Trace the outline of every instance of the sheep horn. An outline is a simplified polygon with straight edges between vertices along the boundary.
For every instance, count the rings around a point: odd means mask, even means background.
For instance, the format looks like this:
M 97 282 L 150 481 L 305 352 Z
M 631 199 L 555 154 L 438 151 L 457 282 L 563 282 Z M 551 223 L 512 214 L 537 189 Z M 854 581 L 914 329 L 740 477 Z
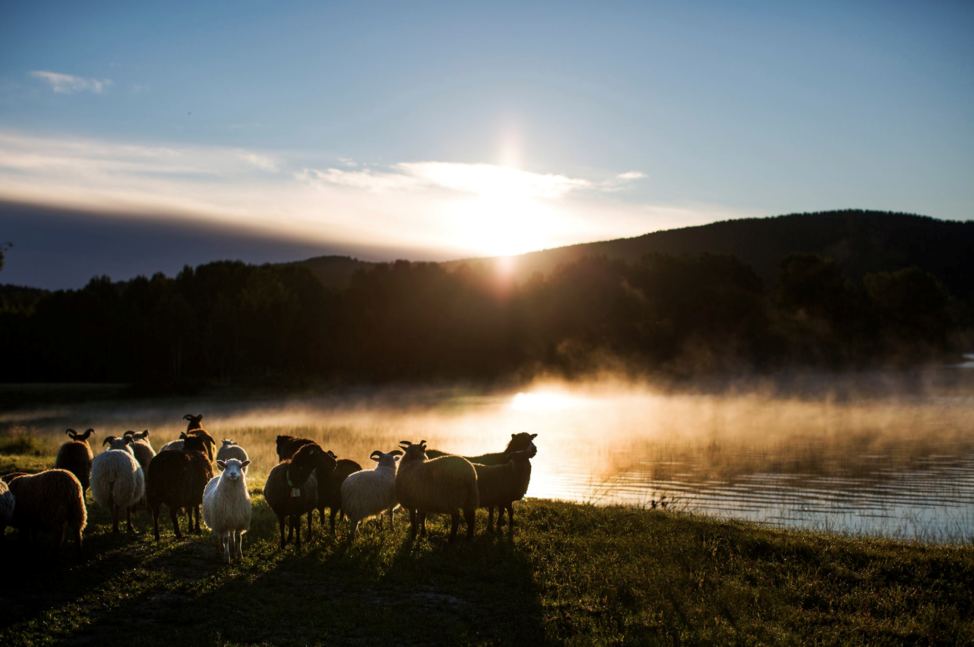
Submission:
M 331 450 L 327 450 L 327 454 L 332 458 L 336 460 L 338 459 L 337 455 Z
M 135 434 L 136 432 L 132 430 L 127 430 L 123 435 L 124 437 L 128 437 Z
M 103 443 L 103 446 L 106 445 L 115 440 L 115 436 L 109 436 L 107 437 L 106 437 Z
M 149 430 L 148 429 L 144 429 L 142 433 L 142 438 L 148 438 L 150 434 Z
M 389 455 L 395 456 L 399 456 L 403 455 L 403 451 L 402 451 L 398 449 L 389 453 Z
M 413 444 L 409 441 L 407 441 L 403 440 L 405 441 L 400 441 L 400 445 L 410 446 Z
M 189 414 L 185 414 L 187 415 L 184 415 L 183 419 L 189 421 L 193 419 L 193 416 Z
M 380 459 L 383 455 L 383 453 L 378 450 L 374 450 L 370 455 L 370 459 L 374 460 L 376 459 L 376 455 L 378 455 Z
M 68 428 L 65 433 L 73 438 L 78 434 L 75 430 Z

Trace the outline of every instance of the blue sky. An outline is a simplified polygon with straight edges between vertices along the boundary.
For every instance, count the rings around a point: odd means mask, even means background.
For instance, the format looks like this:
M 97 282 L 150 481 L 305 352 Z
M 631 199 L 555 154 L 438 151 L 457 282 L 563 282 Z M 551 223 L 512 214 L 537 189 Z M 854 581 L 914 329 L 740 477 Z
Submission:
M 941 218 L 970 219 L 974 188 L 974 6 L 971 2 L 741 2 L 535 3 L 255 2 L 83 3 L 0 0 L 0 199 L 85 210 L 117 219 L 159 218 L 176 226 L 203 222 L 252 234 L 370 250 L 371 257 L 445 258 L 507 253 L 739 217 L 850 207 L 916 212 Z

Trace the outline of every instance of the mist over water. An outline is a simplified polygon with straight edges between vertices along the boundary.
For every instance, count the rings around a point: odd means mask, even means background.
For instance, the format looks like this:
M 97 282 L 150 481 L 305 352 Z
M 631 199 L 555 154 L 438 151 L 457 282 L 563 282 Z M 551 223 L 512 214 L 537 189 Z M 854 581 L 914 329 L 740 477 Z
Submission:
M 539 433 L 529 496 L 605 504 L 653 505 L 781 526 L 957 543 L 974 540 L 974 370 L 946 368 L 926 373 L 782 376 L 772 381 L 704 390 L 674 389 L 607 378 L 580 383 L 543 382 L 509 391 L 415 388 L 355 390 L 290 398 L 253 398 L 113 400 L 19 408 L 0 414 L 0 433 L 34 433 L 60 444 L 65 427 L 97 429 L 96 445 L 108 435 L 149 428 L 156 450 L 184 430 L 183 413 L 205 413 L 204 425 L 216 439 L 233 438 L 245 446 L 255 464 L 248 483 L 257 488 L 276 461 L 275 435 L 290 434 L 315 438 L 342 457 L 356 460 L 368 469 L 371 450 L 391 451 L 399 440 L 427 440 L 431 447 L 466 455 L 502 450 L 513 432 Z

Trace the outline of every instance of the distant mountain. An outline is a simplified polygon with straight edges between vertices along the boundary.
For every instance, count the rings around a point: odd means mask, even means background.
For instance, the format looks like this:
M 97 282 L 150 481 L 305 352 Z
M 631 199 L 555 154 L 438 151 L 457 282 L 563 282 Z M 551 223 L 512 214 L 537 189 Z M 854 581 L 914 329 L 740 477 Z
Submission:
M 284 265 L 304 265 L 310 269 L 326 288 L 341 288 L 347 286 L 353 273 L 358 270 L 367 270 L 379 264 L 360 260 L 346 256 L 321 256 L 302 261 L 280 264 Z
M 912 214 L 855 210 L 845 210 L 725 221 L 699 226 L 655 232 L 632 238 L 580 244 L 528 253 L 515 257 L 514 270 L 517 279 L 524 280 L 536 272 L 546 275 L 559 266 L 586 256 L 603 256 L 635 261 L 650 251 L 678 255 L 708 252 L 734 255 L 751 265 L 768 286 L 774 282 L 779 261 L 791 252 L 815 253 L 838 260 L 850 278 L 859 278 L 868 273 L 916 266 L 934 274 L 957 296 L 974 300 L 974 221 L 946 221 Z M 329 288 L 346 286 L 354 270 L 366 269 L 377 265 L 348 257 L 326 256 L 303 261 Z M 462 264 L 496 263 L 495 257 L 449 261 L 444 266 L 454 268 Z
M 521 280 L 536 272 L 548 274 L 559 265 L 572 262 L 584 256 L 608 256 L 633 261 L 650 252 L 674 254 L 697 254 L 705 252 L 731 254 L 750 264 L 769 286 L 774 282 L 779 261 L 790 252 L 801 252 L 818 254 L 838 260 L 851 278 L 859 278 L 867 273 L 916 266 L 932 273 L 948 286 L 956 296 L 974 297 L 974 221 L 947 221 L 909 214 L 871 211 L 846 210 L 725 221 L 699 226 L 656 232 L 632 238 L 582 244 L 528 253 L 515 258 L 515 273 Z M 464 261 L 453 261 L 446 265 L 454 266 Z

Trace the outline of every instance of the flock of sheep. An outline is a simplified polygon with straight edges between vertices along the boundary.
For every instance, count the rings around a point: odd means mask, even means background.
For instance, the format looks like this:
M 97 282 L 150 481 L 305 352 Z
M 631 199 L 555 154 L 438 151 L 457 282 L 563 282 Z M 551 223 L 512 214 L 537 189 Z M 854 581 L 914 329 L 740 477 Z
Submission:
M 185 510 L 190 530 L 201 533 L 200 517 L 218 539 L 217 548 L 225 562 L 242 557 L 242 537 L 250 529 L 252 505 L 245 479 L 250 461 L 246 449 L 227 439 L 213 456 L 217 441 L 201 426 L 203 416 L 186 414 L 187 429 L 177 440 L 164 445 L 157 454 L 150 443 L 148 430 L 107 437 L 102 444 L 109 448 L 94 457 L 87 441 L 95 431 L 65 431 L 71 439 L 60 447 L 54 468 L 37 474 L 11 473 L 0 478 L 0 541 L 8 524 L 34 539 L 38 530 L 53 531 L 62 545 L 69 530 L 75 541 L 77 556 L 81 557 L 83 531 L 87 524 L 86 494 L 90 486 L 94 500 L 110 511 L 114 532 L 119 532 L 119 516 L 124 510 L 128 531 L 134 533 L 131 512 L 145 505 L 152 513 L 155 540 L 160 538 L 159 517 L 162 504 L 168 508 L 176 538 L 182 538 L 178 513 Z M 528 488 L 536 434 L 517 433 L 502 452 L 466 458 L 427 448 L 425 439 L 417 444 L 401 440 L 399 449 L 386 453 L 376 450 L 369 457 L 378 464 L 369 471 L 351 459 L 341 459 L 311 439 L 280 435 L 276 439 L 279 462 L 269 473 L 263 492 L 267 504 L 279 519 L 281 549 L 292 539 L 300 549 L 302 515 L 307 515 L 309 537 L 316 509 L 323 526 L 325 507 L 329 508 L 331 533 L 335 532 L 335 515 L 347 515 L 351 528 L 350 537 L 353 541 L 363 520 L 388 513 L 390 528 L 394 526 L 394 510 L 399 507 L 409 510 L 412 538 L 425 536 L 427 514 L 451 514 L 452 522 L 450 541 L 456 540 L 461 513 L 466 523 L 467 539 L 474 537 L 476 508 L 488 508 L 488 530 L 494 532 L 494 508 L 498 509 L 496 528 L 500 530 L 505 510 L 512 530 L 514 525 L 513 502 L 522 499 Z M 221 472 L 214 476 L 213 461 Z

